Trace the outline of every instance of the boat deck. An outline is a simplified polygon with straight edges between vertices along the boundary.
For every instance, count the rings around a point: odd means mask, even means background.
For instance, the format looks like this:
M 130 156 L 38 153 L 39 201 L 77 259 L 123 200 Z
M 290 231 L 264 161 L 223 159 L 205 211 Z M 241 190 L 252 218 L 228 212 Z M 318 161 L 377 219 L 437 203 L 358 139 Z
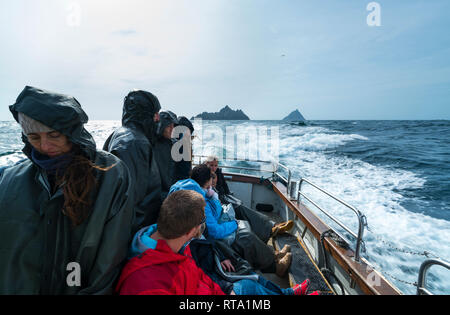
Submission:
M 289 271 L 289 281 L 292 286 L 301 283 L 306 279 L 310 279 L 311 283 L 309 291 L 321 291 L 322 294 L 334 294 L 323 275 L 319 270 L 319 269 L 311 259 L 308 253 L 295 236 L 286 233 L 278 236 L 273 240 L 275 244 L 275 248 L 280 249 L 287 244 L 291 246 L 292 262 Z
M 288 192 L 286 186 L 282 181 L 290 182 L 275 172 L 270 179 L 259 176 L 237 173 L 224 173 L 225 179 L 234 196 L 246 206 L 253 209 L 258 209 L 258 205 L 265 205 L 261 209 L 271 209 L 270 212 L 260 211 L 270 217 L 276 222 L 280 222 L 288 220 L 294 220 L 295 224 L 290 236 L 286 235 L 268 241 L 276 249 L 282 248 L 288 241 L 291 245 L 291 250 L 293 254 L 293 260 L 287 279 L 278 279 L 275 275 L 265 274 L 267 278 L 283 287 L 291 287 L 296 284 L 301 283 L 308 277 L 312 283 L 311 288 L 326 293 L 341 295 L 398 295 L 402 293 L 363 258 L 356 260 L 355 251 L 347 246 L 346 242 L 341 242 L 340 238 L 335 238 L 328 233 L 334 231 L 303 203 L 292 197 Z M 329 280 L 327 281 L 316 264 L 322 268 L 328 268 L 324 272 Z M 364 224 L 364 220 L 360 220 L 360 227 Z M 274 177 L 281 179 L 277 181 Z
M 285 233 L 272 238 L 268 241 L 268 245 L 273 247 L 275 250 L 279 250 L 285 246 L 283 245 L 291 245 L 292 262 L 289 268 L 288 273 L 285 277 L 281 278 L 272 273 L 264 273 L 263 276 L 267 279 L 277 284 L 283 288 L 288 288 L 301 283 L 306 279 L 310 279 L 311 283 L 309 291 L 310 292 L 318 290 L 323 294 L 334 294 L 325 278 L 313 261 L 305 248 L 293 234 Z M 262 212 L 276 222 L 282 222 L 281 218 L 277 215 L 270 212 Z

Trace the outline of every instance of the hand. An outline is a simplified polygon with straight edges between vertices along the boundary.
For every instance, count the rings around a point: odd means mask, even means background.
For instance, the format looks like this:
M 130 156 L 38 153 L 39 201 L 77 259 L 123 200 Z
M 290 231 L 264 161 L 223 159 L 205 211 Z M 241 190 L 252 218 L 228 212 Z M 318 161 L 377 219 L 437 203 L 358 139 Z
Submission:
M 209 187 L 206 192 L 206 196 L 209 198 L 213 197 L 215 192 L 214 191 L 211 187 Z
M 230 260 L 228 259 L 227 259 L 221 262 L 221 264 L 222 268 L 226 271 L 232 272 L 230 271 L 233 271 L 234 273 L 235 269 Z

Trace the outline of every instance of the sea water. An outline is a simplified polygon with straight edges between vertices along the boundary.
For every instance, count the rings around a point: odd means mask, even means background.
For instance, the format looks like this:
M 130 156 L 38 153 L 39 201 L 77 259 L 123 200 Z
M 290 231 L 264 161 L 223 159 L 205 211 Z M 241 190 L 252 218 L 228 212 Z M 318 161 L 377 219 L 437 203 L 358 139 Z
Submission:
M 416 282 L 420 264 L 427 258 L 418 254 L 426 251 L 450 261 L 450 121 L 310 121 L 305 125 L 284 123 L 279 121 L 202 121 L 194 123 L 197 133 L 193 148 L 194 154 L 201 155 L 215 154 L 224 159 L 239 158 L 239 161 L 222 160 L 220 164 L 243 167 L 255 167 L 256 163 L 242 160 L 240 153 L 249 151 L 244 157 L 255 157 L 260 160 L 274 160 L 291 168 L 293 180 L 306 178 L 352 205 L 365 214 L 370 231 L 366 229 L 364 237 L 366 251 L 361 253 L 393 283 L 406 294 L 414 294 L 416 290 L 412 283 Z M 18 124 L 14 122 L 0 122 L 0 166 L 12 165 L 24 157 L 21 151 L 23 145 Z M 358 229 L 358 222 L 354 213 L 304 183 L 303 191 L 356 233 Z M 432 292 L 450 294 L 450 272 L 441 267 L 431 267 L 428 286 Z M 92 121 L 85 126 L 92 134 L 99 149 L 113 129 L 120 126 L 120 121 Z M 324 221 L 337 230 L 341 229 L 313 206 L 309 205 Z M 244 149 L 237 146 L 239 135 L 247 135 Z M 256 141 L 249 140 L 255 132 L 259 134 Z M 274 149 L 259 152 L 260 147 L 267 147 Z M 258 155 L 251 155 L 250 151 L 259 151 Z

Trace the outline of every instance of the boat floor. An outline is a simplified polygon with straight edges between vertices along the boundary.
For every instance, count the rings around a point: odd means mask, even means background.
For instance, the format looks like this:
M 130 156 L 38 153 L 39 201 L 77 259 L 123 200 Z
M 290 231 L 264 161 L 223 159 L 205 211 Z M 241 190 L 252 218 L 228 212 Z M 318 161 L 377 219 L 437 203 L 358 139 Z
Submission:
M 263 276 L 268 280 L 274 283 L 275 283 L 282 288 L 288 288 L 293 287 L 291 285 L 289 276 L 287 275 L 284 277 L 279 277 L 277 274 L 273 273 L 263 273 L 259 271 L 257 271 L 259 274 Z M 267 245 L 271 247 L 273 247 L 273 243 L 272 238 L 268 241 Z
M 309 292 L 318 290 L 323 294 L 333 294 L 333 292 L 322 274 L 305 249 L 300 243 L 296 236 L 288 233 L 285 233 L 272 238 L 268 241 L 268 245 L 273 247 L 275 250 L 279 250 L 287 244 L 291 246 L 292 262 L 289 268 L 288 273 L 285 277 L 281 278 L 273 273 L 263 273 L 262 275 L 267 279 L 277 284 L 283 288 L 288 288 L 301 283 L 306 279 L 310 279 L 311 282 Z M 273 214 L 269 213 L 264 213 L 277 222 L 281 222 L 280 218 Z
M 289 278 L 289 282 L 293 285 L 301 283 L 306 279 L 310 279 L 311 283 L 309 290 L 312 291 L 320 291 L 324 294 L 333 294 L 333 293 L 319 269 L 311 259 L 306 251 L 295 236 L 287 233 L 274 238 L 275 248 L 281 249 L 284 245 L 288 244 L 291 246 L 292 262 L 289 268 L 288 276 Z

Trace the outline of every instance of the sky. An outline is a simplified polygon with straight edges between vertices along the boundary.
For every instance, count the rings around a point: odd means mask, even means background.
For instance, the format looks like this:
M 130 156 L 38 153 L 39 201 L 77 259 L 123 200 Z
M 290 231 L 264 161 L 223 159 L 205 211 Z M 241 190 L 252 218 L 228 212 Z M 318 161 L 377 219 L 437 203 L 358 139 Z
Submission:
M 376 1 L 377 7 L 369 6 L 370 0 L 323 0 L 319 1 L 281 0 L 7 0 L 0 1 L 0 121 L 13 119 L 8 108 L 26 85 L 71 95 L 77 98 L 91 120 L 121 120 L 124 95 L 134 89 L 148 90 L 157 96 L 163 108 L 189 118 L 204 111 L 215 112 L 227 105 L 234 109 L 241 109 L 253 120 L 281 119 L 297 108 L 308 120 L 349 119 L 450 119 L 450 0 L 429 0 Z

